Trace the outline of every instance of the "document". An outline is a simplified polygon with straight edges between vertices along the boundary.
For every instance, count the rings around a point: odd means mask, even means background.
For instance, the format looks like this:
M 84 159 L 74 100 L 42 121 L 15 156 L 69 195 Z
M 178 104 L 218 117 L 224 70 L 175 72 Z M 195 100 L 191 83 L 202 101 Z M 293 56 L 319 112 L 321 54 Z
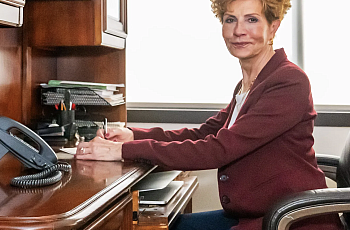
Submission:
M 102 83 L 86 82 L 76 81 L 58 80 L 49 80 L 48 85 L 53 86 L 60 86 L 79 87 L 87 87 L 95 89 L 108 90 L 116 90 L 121 87 L 125 87 L 125 85 L 123 84 L 112 84 Z
M 74 154 L 72 155 L 76 154 L 76 152 L 77 148 L 75 147 L 71 148 L 61 148 L 60 151 L 70 154 Z

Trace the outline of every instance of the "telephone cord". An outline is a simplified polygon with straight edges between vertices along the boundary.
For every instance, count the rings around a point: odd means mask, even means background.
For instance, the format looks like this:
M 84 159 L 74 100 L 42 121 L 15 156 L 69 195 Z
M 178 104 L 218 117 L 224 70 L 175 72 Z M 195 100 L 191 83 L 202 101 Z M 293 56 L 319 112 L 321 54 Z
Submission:
M 10 184 L 17 187 L 27 188 L 40 187 L 50 185 L 56 183 L 62 179 L 63 175 L 61 171 L 69 172 L 71 169 L 71 165 L 64 163 L 59 163 L 45 169 L 41 172 L 35 174 L 16 177 L 12 179 Z

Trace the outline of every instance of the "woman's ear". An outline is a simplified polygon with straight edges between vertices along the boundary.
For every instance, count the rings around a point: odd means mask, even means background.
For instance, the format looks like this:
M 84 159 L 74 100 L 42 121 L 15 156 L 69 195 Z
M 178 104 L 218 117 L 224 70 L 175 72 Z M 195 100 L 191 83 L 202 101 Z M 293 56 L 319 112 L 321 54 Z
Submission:
M 271 23 L 270 28 L 270 32 L 272 36 L 271 38 L 273 39 L 274 38 L 277 31 L 280 25 L 281 21 L 279 20 L 275 20 Z

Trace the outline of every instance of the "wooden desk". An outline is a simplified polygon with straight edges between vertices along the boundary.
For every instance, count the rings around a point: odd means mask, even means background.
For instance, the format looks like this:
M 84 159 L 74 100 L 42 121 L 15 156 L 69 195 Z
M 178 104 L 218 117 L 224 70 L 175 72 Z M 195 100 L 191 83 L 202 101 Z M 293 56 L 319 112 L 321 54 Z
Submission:
M 73 172 L 69 175 L 65 174 L 62 182 L 50 186 L 34 189 L 23 189 L 12 187 L 10 184 L 11 179 L 16 176 L 23 175 L 24 166 L 8 152 L 0 161 L 0 229 L 82 229 L 132 229 L 132 197 L 130 191 L 130 187 L 153 169 L 151 165 L 138 164 L 131 162 L 111 162 L 91 161 L 73 160 L 71 155 L 60 161 L 65 161 L 71 164 Z
M 62 181 L 54 185 L 33 189 L 24 189 L 13 187 L 9 184 L 12 178 L 26 173 L 31 174 L 37 172 L 30 169 L 26 169 L 18 160 L 8 153 L 0 161 L 0 229 L 116 229 L 127 230 L 136 229 L 132 219 L 133 205 L 131 187 L 155 168 L 149 165 L 131 162 L 113 162 L 91 161 L 74 160 L 71 154 L 58 154 L 60 161 L 68 162 L 72 167 L 71 174 L 65 174 Z M 167 229 L 178 213 L 183 211 L 186 207 L 191 207 L 191 197 L 198 184 L 196 177 L 184 177 L 185 185 L 167 206 L 157 208 L 158 212 L 155 207 L 147 208 L 140 206 L 139 224 L 141 229 L 147 226 L 152 230 L 156 226 Z

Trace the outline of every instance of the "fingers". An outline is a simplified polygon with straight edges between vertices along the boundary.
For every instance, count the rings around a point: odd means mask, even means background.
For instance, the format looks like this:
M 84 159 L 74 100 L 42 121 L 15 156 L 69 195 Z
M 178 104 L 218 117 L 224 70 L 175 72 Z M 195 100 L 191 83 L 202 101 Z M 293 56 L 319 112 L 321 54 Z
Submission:
M 98 129 L 96 135 L 97 136 L 101 138 L 104 138 L 104 129 Z
M 108 128 L 107 133 L 105 136 L 104 129 L 99 129 L 96 134 L 96 136 L 100 137 L 101 138 L 105 139 L 105 138 L 109 140 L 117 140 L 118 138 L 118 136 L 122 135 L 123 132 L 122 131 L 120 128 L 112 128 L 114 129 L 109 129 Z
M 105 138 L 110 140 L 115 139 L 116 139 L 123 134 L 122 130 L 119 128 L 116 128 L 112 129 L 108 129 L 108 131 L 106 135 L 105 134 Z
M 76 159 L 89 160 L 115 161 L 119 161 L 122 160 L 121 155 L 122 155 L 121 150 L 122 143 L 118 142 L 113 142 L 103 139 L 99 137 L 95 137 L 92 141 L 88 142 L 82 142 L 77 145 L 77 148 L 75 156 Z
M 111 135 L 109 136 L 121 135 L 122 133 L 122 129 L 118 128 L 114 128 L 112 129 L 107 129 L 107 133 Z M 98 128 L 97 133 L 96 135 L 102 137 L 100 138 L 104 138 L 104 129 L 99 129 Z
M 80 142 L 77 147 L 76 154 L 84 155 L 87 154 L 87 149 L 89 145 L 89 142 Z
M 100 142 L 100 140 L 104 140 L 103 139 L 99 137 L 95 137 L 94 139 L 89 142 L 80 142 L 77 146 L 76 155 L 87 155 L 92 153 L 91 149 L 93 145 L 93 143 Z

